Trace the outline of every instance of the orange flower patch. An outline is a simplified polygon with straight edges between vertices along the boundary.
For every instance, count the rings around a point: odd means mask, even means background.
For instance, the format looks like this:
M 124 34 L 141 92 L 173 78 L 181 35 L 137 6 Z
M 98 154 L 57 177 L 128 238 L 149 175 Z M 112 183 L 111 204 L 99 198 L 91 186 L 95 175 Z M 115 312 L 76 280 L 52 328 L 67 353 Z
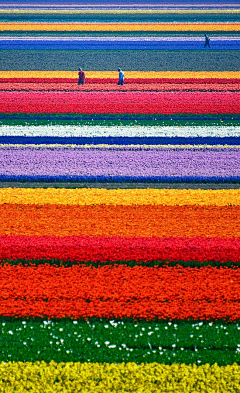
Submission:
M 172 267 L 160 268 L 137 266 L 133 267 L 121 266 L 104 266 L 98 269 L 84 266 L 75 266 L 68 268 L 50 266 L 46 264 L 35 267 L 12 266 L 6 265 L 0 267 L 0 314 L 7 316 L 43 316 L 60 318 L 65 317 L 83 318 L 92 317 L 128 317 L 152 319 L 157 318 L 184 319 L 207 319 L 212 318 L 216 319 L 227 318 L 231 320 L 240 319 L 240 269 L 236 269 L 205 267 L 199 269 L 195 268 Z
M 205 237 L 240 237 L 240 206 L 160 206 L 108 206 L 104 205 L 90 206 L 26 205 L 17 205 L 5 204 L 0 206 L 0 214 L 1 218 L 0 227 L 0 235 L 55 236 L 90 236 L 151 237 L 196 237 L 200 236 Z

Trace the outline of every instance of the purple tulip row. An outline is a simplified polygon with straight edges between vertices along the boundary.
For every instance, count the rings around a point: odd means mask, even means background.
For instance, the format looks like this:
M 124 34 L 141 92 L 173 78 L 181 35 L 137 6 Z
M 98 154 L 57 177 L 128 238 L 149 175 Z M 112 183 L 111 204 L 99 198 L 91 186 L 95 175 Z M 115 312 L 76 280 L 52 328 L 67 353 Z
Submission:
M 214 177 L 227 178 L 240 176 L 240 170 L 239 149 L 235 147 L 217 148 L 195 148 L 197 147 L 189 148 L 135 148 L 126 147 L 116 148 L 112 147 L 98 148 L 67 147 L 61 146 L 55 147 L 11 146 L 0 146 L 0 174 L 1 178 L 6 177 L 56 177 L 54 178 L 63 177 L 120 177 L 139 178 L 164 177 L 205 178 Z

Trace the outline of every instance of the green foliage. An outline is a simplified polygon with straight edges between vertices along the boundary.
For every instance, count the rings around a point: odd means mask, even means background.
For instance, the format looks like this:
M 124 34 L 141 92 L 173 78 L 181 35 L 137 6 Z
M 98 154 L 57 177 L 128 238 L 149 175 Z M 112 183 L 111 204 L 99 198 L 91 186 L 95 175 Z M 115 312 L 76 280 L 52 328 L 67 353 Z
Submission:
M 196 322 L 184 321 L 168 322 L 164 321 L 138 322 L 131 320 L 121 320 L 93 319 L 88 321 L 63 319 L 56 321 L 51 320 L 31 319 L 27 320 L 2 317 L 0 321 L 1 334 L 0 339 L 0 361 L 44 361 L 49 362 L 53 360 L 57 362 L 77 361 L 84 362 L 88 361 L 95 362 L 125 362 L 129 361 L 138 363 L 154 361 L 167 364 L 178 363 L 193 364 L 191 363 L 202 364 L 206 363 L 224 365 L 236 363 L 240 364 L 240 326 L 236 323 L 225 324 L 220 322 Z
M 58 266 L 70 267 L 76 265 L 93 266 L 91 267 L 97 268 L 104 265 L 109 265 L 114 266 L 125 265 L 131 267 L 138 266 L 157 267 L 161 268 L 166 267 L 182 266 L 184 267 L 199 268 L 209 266 L 218 268 L 222 267 L 233 268 L 240 268 L 240 262 L 235 262 L 229 261 L 225 262 L 213 261 L 207 261 L 203 262 L 197 261 L 187 261 L 189 262 L 181 261 L 170 261 L 166 260 L 162 261 L 155 260 L 148 262 L 124 261 L 108 261 L 104 262 L 80 261 L 73 261 L 69 260 L 65 261 L 57 259 L 38 259 L 34 260 L 18 259 L 15 260 L 5 260 L 0 262 L 0 265 L 8 264 L 13 266 L 15 265 L 32 266 L 36 266 L 40 265 L 47 264 L 54 266 Z
M 54 125 L 67 125 L 80 126 L 84 125 L 99 126 L 131 126 L 135 125 L 148 126 L 214 126 L 240 126 L 240 120 L 239 115 L 234 114 L 228 115 L 200 115 L 194 115 L 188 114 L 187 116 L 183 114 L 173 115 L 155 115 L 140 115 L 142 114 L 135 115 L 127 114 L 129 115 L 115 114 L 108 115 L 102 114 L 103 115 L 68 114 L 64 115 L 60 114 L 39 114 L 35 115 L 29 114 L 8 114 L 0 113 L 0 125 L 9 125 L 36 126 L 45 125 L 49 126 Z

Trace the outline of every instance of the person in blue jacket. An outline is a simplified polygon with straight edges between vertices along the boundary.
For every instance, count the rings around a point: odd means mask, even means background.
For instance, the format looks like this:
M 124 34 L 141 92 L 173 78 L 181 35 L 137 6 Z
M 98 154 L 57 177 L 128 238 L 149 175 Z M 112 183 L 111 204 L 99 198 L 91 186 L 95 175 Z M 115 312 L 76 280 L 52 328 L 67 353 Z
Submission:
M 119 85 L 123 85 L 124 83 L 124 76 L 125 78 L 123 71 L 119 68 L 118 67 L 119 76 L 119 80 L 117 84 Z
M 206 48 L 208 46 L 210 49 L 210 40 L 205 33 L 205 39 L 204 48 Z

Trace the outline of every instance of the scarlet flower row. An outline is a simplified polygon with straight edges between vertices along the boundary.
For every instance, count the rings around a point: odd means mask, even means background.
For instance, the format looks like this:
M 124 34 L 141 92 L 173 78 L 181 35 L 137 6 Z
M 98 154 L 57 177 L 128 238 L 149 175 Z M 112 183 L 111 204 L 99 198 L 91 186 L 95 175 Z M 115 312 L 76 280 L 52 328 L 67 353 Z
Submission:
M 5 113 L 86 113 L 90 114 L 99 113 L 108 113 L 155 114 L 160 113 L 164 114 L 185 113 L 193 113 L 198 114 L 211 113 L 215 114 L 240 113 L 240 93 L 236 92 L 123 92 L 38 92 L 8 92 L 0 91 L 0 112 Z
M 239 86 L 240 80 L 236 78 L 125 78 L 124 85 L 135 83 L 140 84 L 153 84 L 151 83 L 160 84 L 193 84 L 206 83 L 210 84 L 214 83 L 219 84 L 235 84 Z M 77 83 L 78 79 L 76 78 L 43 78 L 39 77 L 31 78 L 0 78 L 0 83 L 2 84 L 14 82 L 15 83 L 48 83 L 46 84 L 55 83 L 59 84 L 66 83 Z M 116 78 L 106 78 L 86 78 L 86 83 L 93 84 L 116 84 Z
M 160 268 L 136 266 L 131 268 L 126 266 L 105 266 L 97 268 L 82 266 L 74 266 L 70 268 L 54 267 L 47 264 L 34 267 L 29 267 L 5 265 L 0 267 L 0 314 L 6 316 L 43 316 L 60 318 L 65 317 L 83 318 L 92 317 L 130 317 L 152 319 L 156 318 L 185 319 L 207 319 L 211 318 L 216 319 L 226 318 L 233 321 L 240 318 L 240 269 L 216 268 L 211 267 L 198 269 L 194 268 L 172 267 Z
M 65 261 L 99 262 L 116 261 L 127 261 L 148 262 L 155 260 L 162 261 L 198 261 L 202 262 L 206 261 L 235 262 L 240 262 L 240 238 L 210 238 L 200 237 L 192 238 L 170 237 L 166 238 L 150 237 L 136 237 L 132 238 L 114 237 L 109 237 L 67 236 L 63 237 L 51 236 L 0 236 L 0 260 L 12 260 L 23 259 L 27 260 L 48 259 L 59 259 Z

